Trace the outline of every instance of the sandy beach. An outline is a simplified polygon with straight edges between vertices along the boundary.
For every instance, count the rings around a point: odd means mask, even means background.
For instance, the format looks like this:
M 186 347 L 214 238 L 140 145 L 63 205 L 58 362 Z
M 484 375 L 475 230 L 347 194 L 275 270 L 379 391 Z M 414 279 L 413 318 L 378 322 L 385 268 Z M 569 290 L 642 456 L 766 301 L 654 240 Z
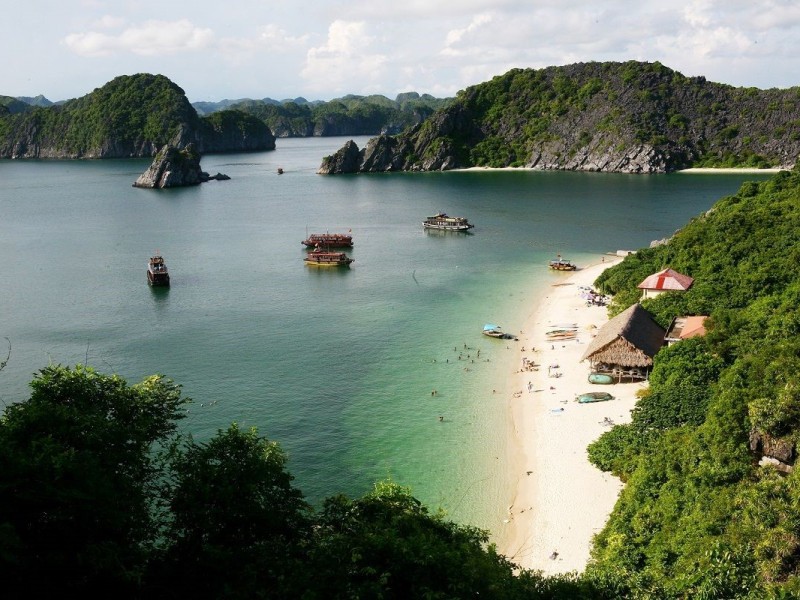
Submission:
M 579 360 L 596 332 L 608 320 L 606 307 L 589 305 L 581 295 L 583 287 L 589 287 L 604 269 L 622 260 L 615 256 L 598 257 L 596 264 L 581 266 L 575 272 L 554 274 L 546 296 L 525 323 L 519 338 L 520 356 L 513 377 L 511 405 L 515 458 L 512 462 L 520 469 L 516 495 L 508 511 L 508 529 L 503 537 L 505 546 L 498 549 L 520 566 L 549 574 L 583 570 L 588 560 L 592 536 L 602 528 L 615 503 L 622 486 L 618 479 L 595 468 L 588 462 L 586 447 L 614 424 L 629 422 L 637 391 L 647 384 L 641 383 L 595 385 L 588 383 L 589 364 Z M 546 331 L 573 325 L 578 329 L 575 340 L 548 341 Z M 575 396 L 590 391 L 605 391 L 615 396 L 612 401 L 578 404 Z
M 759 168 L 749 167 L 693 167 L 674 171 L 677 173 L 723 174 L 739 174 L 743 173 L 748 174 L 773 174 L 785 170 L 791 170 L 793 166 L 786 166 L 782 167 Z M 535 170 L 529 167 L 487 167 L 480 166 L 476 167 L 469 167 L 453 170 L 454 172 L 459 171 L 469 172 L 470 171 L 495 171 L 518 170 Z

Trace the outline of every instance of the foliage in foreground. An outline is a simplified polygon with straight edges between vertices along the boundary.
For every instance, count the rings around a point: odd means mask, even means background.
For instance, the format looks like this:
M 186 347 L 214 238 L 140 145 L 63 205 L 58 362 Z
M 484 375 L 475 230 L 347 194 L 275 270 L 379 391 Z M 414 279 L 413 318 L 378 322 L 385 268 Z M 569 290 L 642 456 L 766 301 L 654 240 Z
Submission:
M 476 598 L 612 598 L 616 583 L 607 579 L 582 580 L 573 575 L 546 579 L 532 572 L 515 573 L 515 566 L 495 551 L 484 531 L 448 522 L 441 514 L 432 514 L 403 487 L 389 482 L 380 483 L 361 499 L 333 496 L 316 513 L 306 502 L 286 469 L 286 457 L 276 443 L 233 425 L 202 444 L 180 434 L 177 427 L 187 400 L 181 397 L 179 386 L 157 375 L 131 386 L 117 376 L 105 376 L 81 365 L 71 368 L 50 365 L 35 375 L 30 399 L 9 406 L 0 420 L 0 569 L 5 597 L 77 597 L 112 593 L 115 598 Z

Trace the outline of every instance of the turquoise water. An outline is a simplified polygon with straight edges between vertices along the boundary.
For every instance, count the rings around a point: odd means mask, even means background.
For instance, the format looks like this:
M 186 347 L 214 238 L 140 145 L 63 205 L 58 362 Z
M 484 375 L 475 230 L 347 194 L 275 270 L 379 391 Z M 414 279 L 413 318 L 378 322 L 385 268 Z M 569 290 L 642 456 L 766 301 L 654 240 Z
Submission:
M 508 468 L 508 375 L 516 368 L 517 347 L 480 335 L 484 322 L 495 322 L 515 332 L 546 286 L 563 275 L 548 272 L 546 262 L 558 252 L 578 263 L 596 261 L 601 252 L 641 247 L 666 236 L 747 180 L 765 176 L 680 174 L 659 176 L 503 171 L 331 176 L 315 175 L 322 156 L 338 150 L 346 138 L 279 140 L 276 152 L 203 157 L 203 170 L 228 174 L 233 179 L 180 190 L 139 190 L 131 185 L 150 161 L 0 161 L 0 246 L 3 280 L 0 290 L 0 336 L 11 340 L 11 361 L 0 374 L 0 401 L 6 404 L 26 398 L 34 371 L 49 363 L 85 363 L 135 382 L 155 372 L 176 380 L 194 401 L 183 426 L 200 440 L 235 421 L 281 443 L 298 487 L 315 503 L 335 493 L 362 495 L 376 480 L 391 477 L 431 506 L 442 506 L 455 520 L 497 530 L 510 500 L 513 482 Z M 351 230 L 355 241 L 352 269 L 330 271 L 304 266 L 301 240 L 310 232 Z M 421 220 L 438 211 L 469 218 L 476 226 L 470 235 L 423 231 Z M 147 258 L 158 249 L 165 257 L 173 279 L 170 289 L 150 289 L 145 276 Z

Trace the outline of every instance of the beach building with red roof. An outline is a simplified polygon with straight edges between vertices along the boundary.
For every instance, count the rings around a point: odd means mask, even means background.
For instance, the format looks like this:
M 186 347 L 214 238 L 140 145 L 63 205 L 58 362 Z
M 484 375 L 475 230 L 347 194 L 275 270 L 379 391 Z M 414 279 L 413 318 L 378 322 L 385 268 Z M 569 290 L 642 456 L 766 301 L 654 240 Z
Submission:
M 674 318 L 669 327 L 665 336 L 665 340 L 668 345 L 682 340 L 705 335 L 706 331 L 705 326 L 705 322 L 708 316 L 680 316 Z
M 692 285 L 694 281 L 692 277 L 679 273 L 670 268 L 668 268 L 649 276 L 636 287 L 643 290 L 642 299 L 653 298 L 663 293 L 671 291 L 687 291 Z

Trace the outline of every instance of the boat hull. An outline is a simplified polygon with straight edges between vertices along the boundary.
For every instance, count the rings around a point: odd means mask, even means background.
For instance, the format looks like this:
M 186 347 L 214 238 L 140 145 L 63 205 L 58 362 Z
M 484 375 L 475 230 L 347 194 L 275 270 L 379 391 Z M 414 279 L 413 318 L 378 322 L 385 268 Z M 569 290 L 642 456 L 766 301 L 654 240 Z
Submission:
M 474 226 L 470 225 L 443 225 L 429 224 L 423 222 L 423 228 L 428 229 L 445 231 L 466 232 Z
M 147 275 L 148 283 L 152 286 L 170 286 L 170 281 L 168 274 L 154 274 L 147 270 Z
M 348 267 L 355 259 L 349 257 L 343 252 L 313 252 L 308 254 L 304 261 L 306 265 L 322 267 Z
M 304 259 L 305 264 L 310 266 L 319 267 L 335 267 L 333 268 L 342 267 L 349 267 L 352 260 L 345 262 L 332 262 L 316 261 Z
M 613 400 L 613 396 L 611 394 L 604 392 L 592 392 L 581 394 L 575 398 L 580 403 L 591 403 L 607 401 Z
M 603 384 L 605 385 L 614 383 L 614 379 L 611 375 L 603 373 L 591 373 L 588 377 L 588 382 L 595 384 Z

